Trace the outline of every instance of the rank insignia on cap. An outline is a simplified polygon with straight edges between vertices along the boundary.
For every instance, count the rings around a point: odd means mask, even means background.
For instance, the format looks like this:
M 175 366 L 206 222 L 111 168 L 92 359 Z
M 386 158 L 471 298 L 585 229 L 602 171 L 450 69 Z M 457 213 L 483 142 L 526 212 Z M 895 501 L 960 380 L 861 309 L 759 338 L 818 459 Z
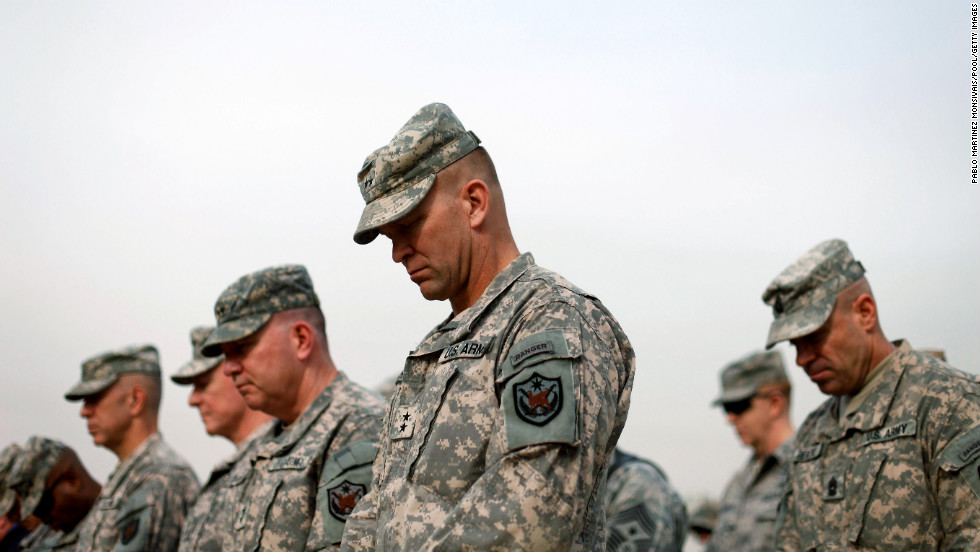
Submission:
M 351 483 L 345 480 L 335 487 L 328 489 L 329 503 L 329 511 L 332 516 L 342 522 L 345 522 L 359 500 L 366 494 L 367 488 L 365 485 Z
M 514 386 L 513 390 L 516 407 L 516 412 L 519 418 L 525 422 L 539 426 L 544 426 L 557 416 L 562 407 L 562 388 L 560 378 L 547 378 L 533 372 L 530 377 Z

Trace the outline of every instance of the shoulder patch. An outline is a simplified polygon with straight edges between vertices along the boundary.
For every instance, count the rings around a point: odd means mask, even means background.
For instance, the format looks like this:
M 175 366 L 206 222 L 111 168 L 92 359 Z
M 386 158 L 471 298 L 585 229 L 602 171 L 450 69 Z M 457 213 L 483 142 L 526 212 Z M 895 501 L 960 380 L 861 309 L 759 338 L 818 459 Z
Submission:
M 946 445 L 938 457 L 938 462 L 941 468 L 951 473 L 958 472 L 965 482 L 972 490 L 976 496 L 980 499 L 980 426 L 976 426 L 962 434 Z
M 539 332 L 519 340 L 512 345 L 500 363 L 498 377 L 506 379 L 513 375 L 530 366 L 553 359 L 568 359 L 575 358 L 581 355 L 581 342 L 576 330 L 570 329 L 553 329 Z
M 514 401 L 517 406 L 516 411 L 519 418 L 528 423 L 540 426 L 546 425 L 561 412 L 563 404 L 563 390 L 561 378 L 549 378 L 533 372 L 528 378 L 521 382 L 516 383 L 513 387 Z
M 345 480 L 336 486 L 327 490 L 329 497 L 329 513 L 336 519 L 345 523 L 347 519 L 359 500 L 367 493 L 367 486 L 362 484 L 352 483 Z
M 916 419 L 902 421 L 890 426 L 865 432 L 863 436 L 862 445 L 867 445 L 892 440 L 897 438 L 914 436 L 916 433 Z
M 120 540 L 121 544 L 126 545 L 130 543 L 134 539 L 138 532 L 140 523 L 140 517 L 134 517 L 123 526 L 120 530 Z
M 644 504 L 637 504 L 617 514 L 609 523 L 609 532 L 607 540 L 607 551 L 623 552 L 641 550 L 652 550 L 656 526 L 653 517 Z
M 554 353 L 556 347 L 549 336 L 542 336 L 539 340 L 523 346 L 520 350 L 511 353 L 510 358 L 511 364 L 516 367 L 529 358 L 535 355 L 545 353 Z

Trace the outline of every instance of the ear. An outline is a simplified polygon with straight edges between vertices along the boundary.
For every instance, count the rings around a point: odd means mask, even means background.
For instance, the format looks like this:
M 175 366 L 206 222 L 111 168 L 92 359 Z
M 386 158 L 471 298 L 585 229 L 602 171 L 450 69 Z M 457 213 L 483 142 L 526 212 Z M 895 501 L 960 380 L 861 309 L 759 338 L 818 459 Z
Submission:
M 310 325 L 304 321 L 296 321 L 290 329 L 290 340 L 298 359 L 305 360 L 309 358 L 313 352 L 315 337 L 314 333 Z
M 144 387 L 141 385 L 136 384 L 131 387 L 128 395 L 129 405 L 128 410 L 130 415 L 134 417 L 139 415 L 146 409 L 147 403 L 147 393 Z
M 460 198 L 463 202 L 465 206 L 464 212 L 467 216 L 471 228 L 476 228 L 482 225 L 487 215 L 490 204 L 490 193 L 488 185 L 483 181 L 479 179 L 473 179 L 466 183 L 460 190 Z
M 854 302 L 852 310 L 855 315 L 858 325 L 863 329 L 868 332 L 872 331 L 877 324 L 877 310 L 875 302 L 873 298 L 870 294 L 862 294 Z

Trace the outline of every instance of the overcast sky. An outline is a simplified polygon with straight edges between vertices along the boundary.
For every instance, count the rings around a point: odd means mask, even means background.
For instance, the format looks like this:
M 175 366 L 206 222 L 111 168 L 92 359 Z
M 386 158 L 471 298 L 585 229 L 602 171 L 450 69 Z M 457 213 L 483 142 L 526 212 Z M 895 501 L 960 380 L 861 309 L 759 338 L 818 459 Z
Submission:
M 445 101 L 480 138 L 498 166 L 518 247 L 602 299 L 623 325 L 638 353 L 633 402 L 621 446 L 659 462 L 685 498 L 715 497 L 748 455 L 711 401 L 718 393 L 718 371 L 727 363 L 763 346 L 771 315 L 759 297 L 772 277 L 817 242 L 843 237 L 869 272 L 887 337 L 945 350 L 954 367 L 980 372 L 980 189 L 970 182 L 970 10 L 967 2 L 611 2 L 590 4 L 570 2 L 90 2 L 4 0 L 0 10 L 0 445 L 39 433 L 69 442 L 102 481 L 117 460 L 92 444 L 78 409 L 61 396 L 79 377 L 82 360 L 109 349 L 146 341 L 159 347 L 166 375 L 190 358 L 190 327 L 213 322 L 212 303 L 241 274 L 279 263 L 306 264 L 323 303 L 334 360 L 350 377 L 372 387 L 400 370 L 406 353 L 449 312 L 449 304 L 426 302 L 391 255 L 387 240 L 357 247 L 351 238 L 362 207 L 355 176 L 366 154 L 383 145 L 422 104 Z M 196 412 L 186 405 L 188 390 L 166 381 L 161 431 L 203 478 L 231 445 L 205 434 Z M 780 347 L 795 387 L 794 424 L 824 399 L 794 363 L 791 349 Z

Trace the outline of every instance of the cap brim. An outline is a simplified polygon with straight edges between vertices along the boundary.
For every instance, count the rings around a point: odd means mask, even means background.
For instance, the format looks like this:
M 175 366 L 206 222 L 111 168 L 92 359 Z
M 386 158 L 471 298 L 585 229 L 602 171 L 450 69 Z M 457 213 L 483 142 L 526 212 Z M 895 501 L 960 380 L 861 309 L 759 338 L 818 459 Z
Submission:
M 436 174 L 431 174 L 413 185 L 397 193 L 379 198 L 367 204 L 363 211 L 353 238 L 356 243 L 363 245 L 372 242 L 378 235 L 378 229 L 405 216 L 420 203 L 431 189 L 436 179 Z
M 101 379 L 85 381 L 80 381 L 67 391 L 64 396 L 69 401 L 78 401 L 95 394 L 102 392 L 118 380 L 118 375 Z
M 0 516 L 5 516 L 10 510 L 13 506 L 16 501 L 16 495 L 13 491 L 8 489 L 0 493 Z
M 752 397 L 756 393 L 756 389 L 751 387 L 745 388 L 731 389 L 723 392 L 717 399 L 712 402 L 712 406 L 719 406 L 726 403 L 741 401 Z
M 181 366 L 179 370 L 171 376 L 171 380 L 180 385 L 189 385 L 193 383 L 193 379 L 219 366 L 223 360 L 222 356 L 206 359 L 195 359 L 188 362 Z
M 788 313 L 772 322 L 766 344 L 766 350 L 770 349 L 776 344 L 782 341 L 790 340 L 805 336 L 818 330 L 825 324 L 833 310 L 836 300 L 836 296 L 832 296 L 827 300 L 813 304 L 794 312 Z
M 206 357 L 219 357 L 222 353 L 220 345 L 239 341 L 251 335 L 263 327 L 272 317 L 272 313 L 261 313 L 242 317 L 227 321 L 219 325 L 210 335 L 202 347 L 202 354 Z

